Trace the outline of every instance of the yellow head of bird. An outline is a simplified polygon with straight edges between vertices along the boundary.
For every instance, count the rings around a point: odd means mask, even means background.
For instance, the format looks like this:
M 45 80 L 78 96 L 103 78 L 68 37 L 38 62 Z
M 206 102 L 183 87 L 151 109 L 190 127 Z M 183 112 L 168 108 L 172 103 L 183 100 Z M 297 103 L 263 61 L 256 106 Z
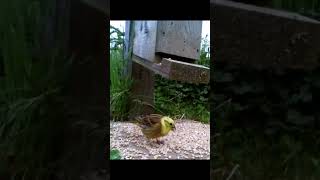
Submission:
M 173 119 L 169 118 L 171 117 L 165 116 L 162 118 L 164 121 L 164 122 L 166 125 L 168 127 L 172 130 L 174 131 L 175 129 L 175 121 L 174 123 Z

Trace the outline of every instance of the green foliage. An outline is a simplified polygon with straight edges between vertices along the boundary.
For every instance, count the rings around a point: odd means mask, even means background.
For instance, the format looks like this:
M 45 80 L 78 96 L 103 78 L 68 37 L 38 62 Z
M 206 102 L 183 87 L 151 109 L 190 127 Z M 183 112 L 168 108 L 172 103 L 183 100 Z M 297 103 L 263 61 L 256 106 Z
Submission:
M 36 53 L 39 49 L 40 40 L 39 33 L 44 24 L 40 19 L 46 13 L 50 10 L 50 6 L 42 1 L 38 0 L 29 1 L 25 0 L 13 0 L 0 2 L 0 59 L 3 63 L 4 74 L 0 78 L 0 169 L 1 173 L 11 173 L 10 176 L 14 179 L 44 179 L 50 176 L 57 162 L 55 149 L 62 137 L 64 119 L 66 115 L 62 92 L 65 84 L 67 84 L 68 71 L 72 61 L 61 53 L 59 48 L 50 49 L 48 54 L 43 55 Z
M 114 48 L 110 50 L 110 67 L 111 71 L 110 75 L 111 85 L 110 91 L 111 97 L 110 102 L 110 106 L 113 117 L 116 120 L 122 120 L 127 118 L 129 110 L 130 89 L 131 89 L 132 82 L 131 78 L 124 74 L 128 62 L 124 60 L 123 55 L 123 33 L 117 29 L 112 26 L 110 30 L 111 32 L 110 37 L 112 42 L 115 44 Z M 111 36 L 115 33 L 116 37 Z
M 209 95 L 209 85 L 202 84 L 198 85 L 185 83 L 181 83 L 173 80 L 168 80 L 157 75 L 156 77 L 155 96 L 156 110 L 164 114 L 173 115 L 171 116 L 185 114 L 185 117 L 208 123 L 210 119 L 209 105 L 208 101 Z
M 210 119 L 209 102 L 209 96 L 210 86 L 207 84 L 198 84 L 200 85 L 184 83 L 176 81 L 166 79 L 156 74 L 155 99 L 155 106 L 156 110 L 163 114 L 167 114 L 173 116 L 181 116 L 184 114 L 186 118 L 197 120 L 205 123 L 209 123 Z M 210 68 L 210 56 L 206 50 L 209 46 L 209 42 L 206 36 L 205 38 L 202 39 L 202 45 L 200 53 L 200 59 L 196 62 L 199 64 Z
M 235 66 L 216 63 L 214 74 L 215 88 L 212 102 L 215 122 L 215 134 L 212 143 L 213 150 L 212 159 L 212 175 L 215 180 L 235 179 L 239 180 L 256 179 L 264 180 L 273 179 L 279 180 L 304 179 L 318 179 L 320 171 L 319 156 L 317 150 L 320 146 L 319 135 L 319 122 L 320 115 L 316 110 L 320 79 L 320 70 L 310 71 L 291 71 L 287 70 L 284 74 L 278 74 L 267 70 L 263 71 L 255 70 L 242 66 Z M 297 12 L 304 15 L 312 17 L 319 18 L 320 8 L 320 0 L 272 0 L 263 2 L 267 6 Z
M 231 179 L 317 179 L 320 172 L 318 162 L 320 158 L 316 150 L 320 145 L 318 138 L 319 120 L 320 115 L 315 108 L 315 92 L 320 91 L 317 85 L 319 81 L 319 69 L 312 72 L 302 71 L 287 71 L 283 74 L 277 74 L 271 71 L 266 70 L 262 71 L 250 69 L 247 67 L 236 67 L 229 65 L 215 64 L 220 68 L 216 68 L 214 73 L 215 81 L 215 89 L 213 99 L 214 112 L 215 116 L 216 137 L 213 142 L 215 150 L 213 169 L 215 179 L 226 179 L 230 174 L 233 168 L 238 165 L 240 165 L 233 174 Z
M 110 152 L 110 160 L 117 160 L 121 159 L 121 155 L 120 151 L 116 149 L 112 149 Z
M 123 32 L 117 28 L 113 27 L 114 26 L 110 26 L 110 44 L 111 50 L 116 50 L 123 49 L 124 39 L 124 32 Z
M 208 38 L 208 36 L 204 37 L 206 38 L 202 38 L 202 43 L 200 51 L 200 57 L 198 61 L 197 59 L 197 64 L 204 65 L 202 66 L 210 67 L 210 52 L 208 52 L 208 50 L 210 46 Z

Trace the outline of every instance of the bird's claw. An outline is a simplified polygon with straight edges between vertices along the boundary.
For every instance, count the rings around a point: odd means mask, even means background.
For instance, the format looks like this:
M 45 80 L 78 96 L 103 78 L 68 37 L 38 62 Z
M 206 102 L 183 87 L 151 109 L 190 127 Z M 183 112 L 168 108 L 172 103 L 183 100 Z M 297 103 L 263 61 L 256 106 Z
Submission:
M 156 140 L 157 144 L 162 145 L 160 144 L 164 144 L 164 141 L 157 140 L 157 142 Z

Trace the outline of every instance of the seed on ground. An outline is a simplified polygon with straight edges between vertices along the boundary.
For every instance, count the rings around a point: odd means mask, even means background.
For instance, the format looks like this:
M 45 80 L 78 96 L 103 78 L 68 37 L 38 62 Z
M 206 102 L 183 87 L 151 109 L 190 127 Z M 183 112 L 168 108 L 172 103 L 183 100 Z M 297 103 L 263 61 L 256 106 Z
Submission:
M 199 122 L 188 120 L 181 120 L 176 122 L 176 131 L 170 132 L 166 137 L 160 138 L 166 143 L 162 145 L 155 144 L 156 142 L 146 139 L 137 125 L 131 123 L 123 122 L 115 122 L 111 121 L 110 128 L 111 128 L 110 137 L 110 142 L 111 148 L 115 148 L 120 151 L 123 159 L 194 159 L 210 159 L 210 128 L 209 124 L 204 124 Z

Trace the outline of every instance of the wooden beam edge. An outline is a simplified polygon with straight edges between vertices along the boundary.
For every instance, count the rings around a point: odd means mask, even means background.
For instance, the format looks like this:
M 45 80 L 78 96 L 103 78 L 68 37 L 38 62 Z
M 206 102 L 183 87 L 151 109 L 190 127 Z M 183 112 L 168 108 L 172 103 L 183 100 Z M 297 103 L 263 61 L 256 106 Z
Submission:
M 132 57 L 132 61 L 139 64 L 148 69 L 154 72 L 155 73 L 160 75 L 165 78 L 169 79 L 168 73 L 167 75 L 165 72 L 163 72 L 160 65 L 153 63 L 148 60 L 146 60 L 140 57 L 133 54 Z
M 161 63 L 154 63 L 150 61 L 144 59 L 138 56 L 134 55 L 132 55 L 132 61 L 133 61 L 154 72 L 154 73 L 158 74 L 167 79 L 174 80 L 191 83 L 198 84 L 208 84 L 210 81 L 210 68 L 200 65 L 189 63 L 174 60 L 165 58 L 162 59 Z M 195 68 L 196 68 L 194 72 L 198 76 L 203 76 L 201 77 L 191 77 L 191 78 L 187 76 L 177 76 L 177 73 L 173 73 L 172 69 L 175 69 L 180 66 L 191 66 Z M 195 80 L 200 78 L 200 81 Z
M 162 58 L 162 64 L 163 68 L 169 72 L 169 78 L 175 80 L 196 84 L 208 84 L 210 81 L 210 68 L 206 67 L 206 66 L 190 63 L 179 61 L 174 60 L 166 58 Z M 186 72 L 185 69 L 190 69 L 190 71 Z M 188 76 L 187 72 L 188 73 L 192 76 Z M 181 74 L 181 72 L 183 73 L 185 74 Z
M 293 20 L 302 21 L 315 24 L 319 24 L 320 26 L 320 21 L 301 15 L 300 14 L 288 11 L 271 8 L 258 6 L 237 2 L 235 2 L 227 0 L 210 0 L 210 3 L 213 7 L 218 6 L 226 6 L 226 7 L 242 9 L 244 10 L 257 12 L 259 13 L 271 15 L 283 18 L 285 18 Z

